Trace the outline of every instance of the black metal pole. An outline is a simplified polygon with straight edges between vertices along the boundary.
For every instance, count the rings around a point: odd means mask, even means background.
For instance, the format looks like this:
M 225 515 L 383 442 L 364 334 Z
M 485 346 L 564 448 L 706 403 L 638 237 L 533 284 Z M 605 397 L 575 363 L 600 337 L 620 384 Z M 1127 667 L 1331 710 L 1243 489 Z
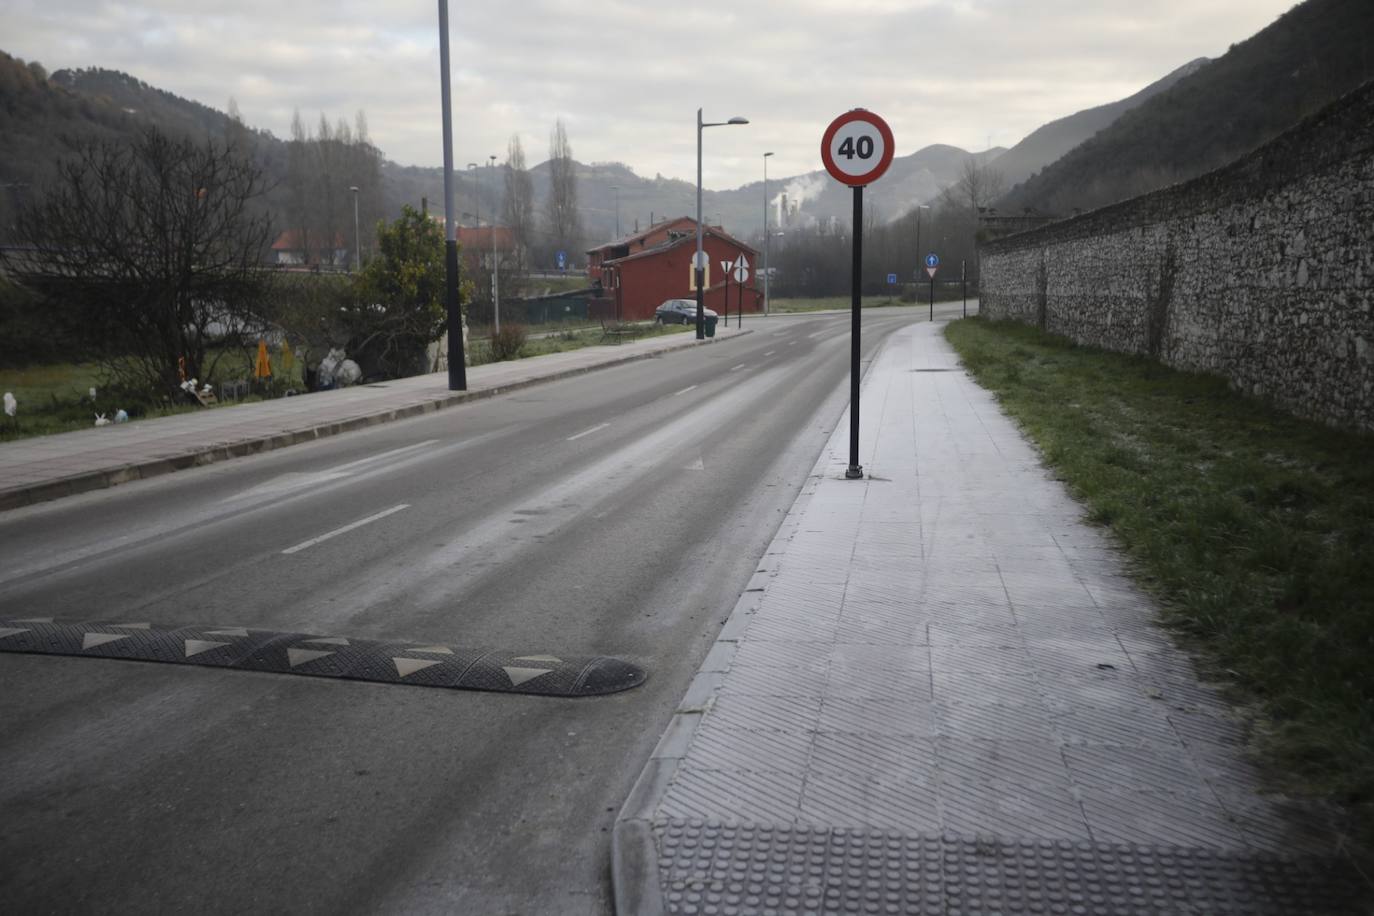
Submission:
M 462 320 L 459 297 L 458 243 L 456 239 L 453 177 L 449 40 L 448 0 L 438 0 L 440 34 L 442 123 L 445 201 L 445 298 L 448 350 L 447 354 L 449 390 L 466 390 L 465 358 Z
M 963 317 L 967 317 L 967 289 L 966 266 L 966 260 L 961 260 L 961 279 L 963 303 Z
M 863 470 L 859 462 L 860 382 L 859 372 L 861 337 L 861 280 L 862 258 L 863 187 L 853 188 L 853 224 L 851 306 L 851 330 L 850 431 L 849 464 L 844 476 L 849 479 L 859 479 L 863 477 Z
M 738 294 L 737 328 L 742 330 L 742 317 L 744 293 L 744 281 L 739 279 L 738 284 Z
M 730 271 L 726 268 L 724 280 L 724 290 L 723 311 L 724 327 L 728 330 L 728 312 L 730 276 Z
M 930 305 L 929 320 L 933 321 L 934 290 L 934 275 L 930 274 Z

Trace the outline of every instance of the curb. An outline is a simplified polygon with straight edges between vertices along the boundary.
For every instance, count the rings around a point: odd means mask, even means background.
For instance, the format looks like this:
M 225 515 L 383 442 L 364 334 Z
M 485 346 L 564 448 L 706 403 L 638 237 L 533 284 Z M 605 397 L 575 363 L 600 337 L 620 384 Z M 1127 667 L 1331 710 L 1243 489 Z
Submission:
M 753 333 L 753 329 L 732 334 L 729 338 L 692 339 L 682 344 L 646 352 L 633 353 L 594 365 L 567 369 L 490 388 L 457 392 L 419 403 L 301 429 L 192 450 L 169 457 L 159 457 L 28 485 L 0 490 L 0 512 L 10 510 L 230 459 L 262 453 L 359 429 L 434 412 L 443 408 L 625 364 L 696 346 L 723 343 Z
M 809 474 L 806 483 L 786 514 L 753 574 L 685 693 L 616 818 L 611 837 L 611 863 L 614 912 L 619 916 L 664 916 L 668 911 L 658 876 L 658 851 L 653 834 L 652 815 L 667 791 L 703 717 L 709 709 L 769 583 L 777 575 L 780 562 L 831 460 L 824 448 Z M 891 339 L 890 334 L 868 360 L 860 384 L 864 382 Z

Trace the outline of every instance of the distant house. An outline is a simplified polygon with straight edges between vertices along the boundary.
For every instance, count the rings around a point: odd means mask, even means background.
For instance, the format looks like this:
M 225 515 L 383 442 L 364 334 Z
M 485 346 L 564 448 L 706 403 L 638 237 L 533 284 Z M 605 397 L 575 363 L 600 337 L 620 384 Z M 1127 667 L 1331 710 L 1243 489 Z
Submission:
M 344 237 L 336 234 L 331 246 L 307 233 L 303 234 L 298 230 L 290 229 L 281 233 L 271 247 L 274 263 L 280 265 L 307 265 L 348 266 L 350 262 L 349 252 Z
M 693 259 L 696 248 L 696 221 L 689 217 L 681 217 L 655 224 L 644 231 L 618 239 L 587 251 L 589 279 L 603 289 L 603 297 L 613 302 L 615 316 L 623 320 L 651 320 L 658 305 L 670 298 L 695 298 Z M 726 297 L 728 284 L 728 311 L 733 314 L 743 305 L 743 311 L 759 311 L 762 306 L 762 293 L 755 282 L 758 251 L 717 227 L 703 226 L 703 248 L 709 263 L 705 278 L 705 305 L 724 316 L 727 308 Z M 748 276 L 741 290 L 732 275 L 727 281 L 721 262 L 737 263 L 742 256 L 748 265 Z
M 465 270 L 470 272 L 479 268 L 490 271 L 493 257 L 493 242 L 498 259 L 503 259 L 517 249 L 513 230 L 508 227 L 498 226 L 463 227 L 459 226 L 455 229 Z M 510 261 L 503 265 L 503 271 L 510 267 Z

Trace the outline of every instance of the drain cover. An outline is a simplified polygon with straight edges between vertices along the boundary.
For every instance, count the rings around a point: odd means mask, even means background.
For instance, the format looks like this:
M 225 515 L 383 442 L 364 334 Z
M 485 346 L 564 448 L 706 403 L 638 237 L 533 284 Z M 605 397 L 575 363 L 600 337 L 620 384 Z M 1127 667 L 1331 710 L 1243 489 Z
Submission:
M 0 651 L 138 660 L 425 686 L 570 697 L 604 695 L 641 685 L 648 675 L 641 667 L 607 655 L 567 657 L 544 653 L 521 653 L 433 644 L 399 643 L 337 636 L 284 633 L 232 626 L 198 626 L 170 628 L 142 622 L 56 622 L 50 618 L 0 619 Z

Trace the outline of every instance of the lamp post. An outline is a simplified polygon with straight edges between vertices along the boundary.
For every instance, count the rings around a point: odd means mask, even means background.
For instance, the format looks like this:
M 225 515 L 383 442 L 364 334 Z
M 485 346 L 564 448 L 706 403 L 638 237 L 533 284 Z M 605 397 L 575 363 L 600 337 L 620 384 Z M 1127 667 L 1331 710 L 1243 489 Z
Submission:
M 619 195 L 619 186 L 610 186 L 615 195 L 615 238 L 619 240 L 621 233 Z
M 466 380 L 463 329 L 458 290 L 459 276 L 458 253 L 454 216 L 453 147 L 452 140 L 448 4 L 447 0 L 438 0 L 438 12 L 440 35 L 441 88 L 445 210 L 445 300 L 446 304 L 448 383 L 449 390 L 467 390 Z
M 492 288 L 494 312 L 494 331 L 499 334 L 500 330 L 499 297 L 499 277 L 496 236 L 495 230 L 496 226 L 494 218 L 488 222 L 492 238 Z M 497 157 L 492 154 L 489 158 L 489 168 L 493 168 Z
M 361 265 L 359 223 L 358 196 L 359 189 L 356 185 L 349 188 L 353 195 L 354 212 L 355 220 L 355 269 L 360 271 Z
M 477 163 L 473 162 L 468 162 L 467 167 L 469 174 L 472 179 L 472 191 L 474 198 L 474 217 L 476 225 L 480 225 L 480 197 L 478 191 L 478 182 L 476 173 Z
M 703 122 L 701 107 L 697 112 L 697 166 L 696 213 L 696 251 L 693 268 L 696 291 L 696 339 L 704 339 L 704 271 L 707 263 L 703 248 L 702 205 L 702 133 L 705 128 L 717 126 L 744 125 L 749 123 L 747 119 L 740 117 L 732 117 L 726 122 Z
M 764 295 L 765 315 L 769 315 L 769 276 L 768 272 L 770 243 L 768 216 L 769 206 L 767 188 L 768 183 L 767 174 L 767 159 L 775 154 L 770 151 L 763 154 L 763 227 L 765 247 L 764 252 L 764 267 L 763 271 L 764 283 Z

